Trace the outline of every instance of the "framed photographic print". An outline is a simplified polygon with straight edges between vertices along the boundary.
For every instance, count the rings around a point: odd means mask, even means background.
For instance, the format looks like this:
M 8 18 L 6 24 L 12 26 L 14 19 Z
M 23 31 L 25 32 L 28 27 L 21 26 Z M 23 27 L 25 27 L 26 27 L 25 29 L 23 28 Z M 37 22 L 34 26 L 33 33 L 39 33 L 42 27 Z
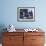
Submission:
M 26 22 L 34 22 L 35 20 L 35 7 L 18 7 L 17 10 L 17 21 Z

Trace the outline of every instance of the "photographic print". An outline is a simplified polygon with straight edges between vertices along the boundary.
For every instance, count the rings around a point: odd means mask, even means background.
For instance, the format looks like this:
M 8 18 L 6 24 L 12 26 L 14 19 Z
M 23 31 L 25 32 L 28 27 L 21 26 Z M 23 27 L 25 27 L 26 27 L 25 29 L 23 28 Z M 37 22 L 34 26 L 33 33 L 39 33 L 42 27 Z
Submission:
M 17 10 L 17 20 L 23 22 L 31 22 L 35 21 L 35 7 L 18 7 Z

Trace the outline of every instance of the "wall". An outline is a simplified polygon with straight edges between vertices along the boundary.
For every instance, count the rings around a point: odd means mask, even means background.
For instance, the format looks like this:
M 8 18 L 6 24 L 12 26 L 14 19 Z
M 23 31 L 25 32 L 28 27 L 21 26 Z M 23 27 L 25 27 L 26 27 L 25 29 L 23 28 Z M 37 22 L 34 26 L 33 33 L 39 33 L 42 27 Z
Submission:
M 6 26 L 10 24 L 12 24 L 17 28 L 27 28 L 31 27 L 29 28 L 34 27 L 32 28 L 36 27 L 35 28 L 40 26 L 41 27 L 46 28 L 46 21 L 45 23 L 46 18 L 46 14 L 45 11 L 46 13 L 46 8 L 45 3 L 46 1 L 42 0 L 18 0 L 20 1 L 16 0 L 0 0 L 1 4 L 1 9 L 0 22 L 0 26 L 2 24 Z M 17 22 L 17 7 L 35 7 L 35 22 Z
M 38 26 L 45 28 L 46 28 L 46 20 L 45 22 L 46 18 L 46 8 L 45 3 L 46 1 L 44 0 L 18 0 L 20 1 L 16 0 L 0 0 L 1 4 L 1 9 L 0 22 L 0 26 L 2 24 L 6 26 L 10 24 L 12 24 L 17 28 L 27 28 L 31 27 L 29 28 L 34 27 L 40 27 Z M 17 22 L 17 7 L 35 7 L 35 22 Z

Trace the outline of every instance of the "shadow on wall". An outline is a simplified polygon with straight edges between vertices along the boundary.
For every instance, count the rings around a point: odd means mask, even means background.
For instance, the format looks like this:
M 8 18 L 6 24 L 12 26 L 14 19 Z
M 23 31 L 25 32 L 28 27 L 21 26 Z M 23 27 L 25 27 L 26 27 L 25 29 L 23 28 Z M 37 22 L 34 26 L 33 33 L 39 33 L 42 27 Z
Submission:
M 3 24 L 0 24 L 0 43 L 2 43 L 2 36 L 4 35 L 1 33 L 6 31 L 7 30 L 2 30 L 7 27 Z

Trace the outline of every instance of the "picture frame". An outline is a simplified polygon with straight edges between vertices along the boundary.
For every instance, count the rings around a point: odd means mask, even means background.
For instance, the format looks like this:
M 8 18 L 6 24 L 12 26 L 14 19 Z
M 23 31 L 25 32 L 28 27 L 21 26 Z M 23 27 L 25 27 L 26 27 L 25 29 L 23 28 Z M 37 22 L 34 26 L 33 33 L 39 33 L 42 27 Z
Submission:
M 18 7 L 17 10 L 17 21 L 22 22 L 34 22 L 35 20 L 35 7 Z

